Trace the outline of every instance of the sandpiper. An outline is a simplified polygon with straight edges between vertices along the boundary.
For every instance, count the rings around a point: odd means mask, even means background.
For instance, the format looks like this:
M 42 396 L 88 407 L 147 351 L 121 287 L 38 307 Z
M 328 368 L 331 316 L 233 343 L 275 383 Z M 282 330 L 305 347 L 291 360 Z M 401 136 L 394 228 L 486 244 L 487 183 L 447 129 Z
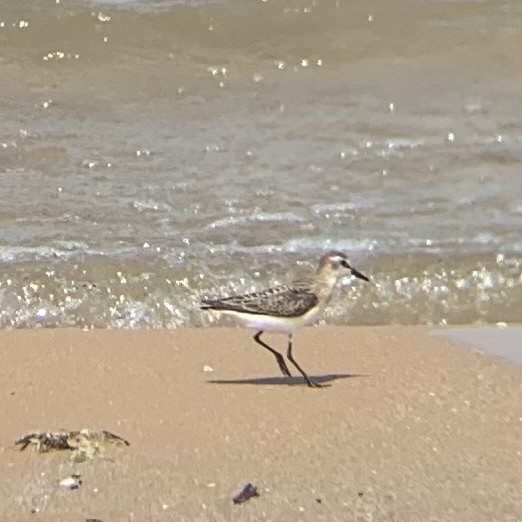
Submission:
M 278 352 L 261 340 L 261 335 L 265 332 L 284 333 L 288 335 L 287 358 L 301 374 L 309 387 L 322 387 L 319 383 L 313 382 L 296 361 L 292 353 L 292 338 L 298 329 L 313 322 L 329 301 L 335 284 L 340 277 L 350 274 L 365 281 L 370 281 L 367 277 L 352 267 L 347 257 L 341 252 L 331 251 L 321 257 L 317 271 L 314 277 L 297 280 L 289 284 L 272 287 L 258 292 L 242 295 L 202 301 L 201 309 L 219 312 L 236 320 L 242 325 L 255 330 L 254 340 L 273 354 L 283 375 L 290 377 L 291 375 L 282 354 Z

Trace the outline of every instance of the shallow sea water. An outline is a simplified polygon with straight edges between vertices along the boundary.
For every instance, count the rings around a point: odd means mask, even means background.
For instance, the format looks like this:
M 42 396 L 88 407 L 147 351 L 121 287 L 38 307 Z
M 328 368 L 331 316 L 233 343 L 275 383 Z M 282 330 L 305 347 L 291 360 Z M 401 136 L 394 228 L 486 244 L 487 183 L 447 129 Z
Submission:
M 343 280 L 324 320 L 338 324 L 422 323 L 427 324 L 513 323 L 522 321 L 522 53 L 522 4 L 517 1 L 251 1 L 68 1 L 21 0 L 4 3 L 0 12 L 0 317 L 1 326 L 171 327 L 211 323 L 197 308 L 200 297 L 251 291 L 309 273 L 322 252 L 332 248 L 349 252 L 357 268 L 372 277 L 372 285 Z

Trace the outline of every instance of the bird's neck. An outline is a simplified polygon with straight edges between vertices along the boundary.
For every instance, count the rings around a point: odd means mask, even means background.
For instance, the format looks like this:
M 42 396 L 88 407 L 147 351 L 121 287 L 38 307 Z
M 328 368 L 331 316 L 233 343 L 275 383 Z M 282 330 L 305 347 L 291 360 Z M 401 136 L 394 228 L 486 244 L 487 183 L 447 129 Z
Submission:
M 331 294 L 332 290 L 335 285 L 337 281 L 337 277 L 330 272 L 318 272 L 316 277 L 315 290 L 319 296 L 320 300 L 327 300 Z

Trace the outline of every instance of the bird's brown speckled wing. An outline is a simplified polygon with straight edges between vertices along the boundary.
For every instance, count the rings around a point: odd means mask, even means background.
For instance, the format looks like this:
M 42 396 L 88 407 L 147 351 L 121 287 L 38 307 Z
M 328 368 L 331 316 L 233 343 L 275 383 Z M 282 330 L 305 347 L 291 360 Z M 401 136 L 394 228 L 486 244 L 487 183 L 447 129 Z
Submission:
M 260 315 L 268 315 L 280 317 L 299 317 L 308 311 L 317 304 L 319 300 L 317 295 L 313 291 L 309 280 L 300 280 L 287 285 L 281 285 L 257 292 L 244 295 L 203 301 L 201 308 L 222 311 L 232 311 L 243 312 Z

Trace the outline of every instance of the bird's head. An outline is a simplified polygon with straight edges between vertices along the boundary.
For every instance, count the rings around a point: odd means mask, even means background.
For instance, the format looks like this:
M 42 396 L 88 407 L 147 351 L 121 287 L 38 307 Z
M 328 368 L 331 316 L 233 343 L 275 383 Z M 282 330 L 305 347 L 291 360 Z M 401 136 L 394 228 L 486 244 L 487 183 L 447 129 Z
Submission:
M 368 282 L 370 279 L 351 266 L 349 259 L 345 254 L 337 251 L 330 251 L 323 255 L 320 260 L 318 269 L 318 273 L 324 277 L 337 279 L 347 275 L 351 275 Z

